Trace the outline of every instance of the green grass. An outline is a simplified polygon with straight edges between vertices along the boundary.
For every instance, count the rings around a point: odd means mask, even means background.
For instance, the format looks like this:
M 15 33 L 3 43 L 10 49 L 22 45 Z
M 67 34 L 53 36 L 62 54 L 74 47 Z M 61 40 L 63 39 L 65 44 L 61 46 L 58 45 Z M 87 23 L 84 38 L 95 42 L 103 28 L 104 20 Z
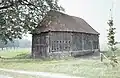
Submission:
M 0 59 L 0 68 L 14 69 L 19 70 L 33 71 L 46 72 L 63 73 L 65 74 L 77 76 L 81 77 L 90 78 L 120 78 L 120 74 L 119 76 L 120 70 L 120 66 L 118 66 L 114 68 L 113 68 L 109 65 L 110 66 L 104 65 L 106 64 L 99 61 L 101 60 L 97 59 L 96 60 L 88 59 L 90 60 L 86 59 L 82 59 L 76 58 L 77 59 L 73 58 L 75 59 L 61 60 L 56 60 L 46 61 L 48 60 L 44 61 L 39 59 Z M 14 57 L 18 54 L 14 54 L 12 54 L 16 52 L 10 52 L 10 54 L 11 54 L 13 58 Z M 10 57 L 10 56 L 1 52 L 1 55 L 2 53 L 5 58 L 6 56 L 6 55 Z M 26 53 L 28 53 L 27 50 Z M 20 53 L 22 53 L 21 51 Z M 12 55 L 16 55 L 14 56 Z M 120 62 L 120 59 L 119 60 Z
M 119 67 L 117 67 L 113 69 L 111 67 L 107 67 L 102 63 L 98 60 L 87 60 L 83 59 L 85 60 L 79 59 L 63 60 L 58 60 L 60 61 L 55 60 L 53 61 L 49 61 L 33 60 L 22 60 L 24 59 L 18 60 L 18 59 L 16 60 L 1 60 L 0 68 L 4 68 L 13 69 L 20 70 L 33 71 L 50 72 L 59 73 L 63 73 L 67 74 L 72 75 L 83 77 L 90 78 L 117 78 L 117 77 L 119 78 L 120 77 L 119 72 L 120 74 L 120 70 L 116 70 L 119 69 L 120 69 Z
M 9 49 L 7 50 L 0 50 L 0 56 L 3 58 L 23 58 L 28 55 L 30 55 L 30 49 L 14 49 L 16 50 L 12 49 L 11 50 Z

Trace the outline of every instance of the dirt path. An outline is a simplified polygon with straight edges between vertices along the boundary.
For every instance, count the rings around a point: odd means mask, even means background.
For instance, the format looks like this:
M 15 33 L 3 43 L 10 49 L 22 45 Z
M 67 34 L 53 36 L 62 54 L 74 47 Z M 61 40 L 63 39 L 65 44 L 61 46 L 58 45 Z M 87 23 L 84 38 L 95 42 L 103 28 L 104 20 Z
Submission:
M 0 78 L 12 78 L 14 77 L 3 76 L 5 75 L 0 75 Z
M 71 76 L 64 74 L 58 74 L 54 73 L 42 72 L 36 72 L 28 71 L 16 70 L 4 69 L 0 68 L 0 71 L 4 71 L 9 72 L 23 74 L 28 75 L 37 76 L 49 78 L 85 78 L 83 77 L 79 77 Z

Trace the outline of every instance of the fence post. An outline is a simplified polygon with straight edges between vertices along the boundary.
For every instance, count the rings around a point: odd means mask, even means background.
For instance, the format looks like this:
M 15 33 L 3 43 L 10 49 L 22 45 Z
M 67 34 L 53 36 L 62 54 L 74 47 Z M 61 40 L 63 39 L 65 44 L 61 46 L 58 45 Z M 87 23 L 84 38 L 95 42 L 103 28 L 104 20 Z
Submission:
M 103 61 L 102 52 L 101 54 L 100 52 L 100 59 L 102 63 Z

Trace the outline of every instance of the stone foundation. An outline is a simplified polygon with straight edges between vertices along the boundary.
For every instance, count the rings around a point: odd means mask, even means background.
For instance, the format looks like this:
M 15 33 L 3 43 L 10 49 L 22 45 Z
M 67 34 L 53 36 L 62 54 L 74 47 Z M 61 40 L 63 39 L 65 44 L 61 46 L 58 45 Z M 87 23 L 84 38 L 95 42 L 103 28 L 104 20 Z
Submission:
M 57 59 L 62 58 L 66 58 L 71 56 L 71 53 L 69 52 L 58 52 L 54 53 L 49 53 L 49 58 L 56 58 Z
M 81 51 L 83 52 L 78 51 L 76 52 L 57 52 L 49 53 L 48 57 L 51 58 L 57 58 L 55 59 L 63 58 L 72 57 L 81 56 L 89 54 L 94 53 L 94 51 Z

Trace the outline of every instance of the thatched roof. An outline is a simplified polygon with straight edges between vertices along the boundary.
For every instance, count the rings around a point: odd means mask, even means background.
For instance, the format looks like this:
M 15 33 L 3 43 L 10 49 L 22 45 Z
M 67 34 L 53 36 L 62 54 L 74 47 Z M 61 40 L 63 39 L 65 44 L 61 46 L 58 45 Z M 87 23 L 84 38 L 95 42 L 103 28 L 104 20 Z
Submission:
M 35 32 L 38 33 L 52 31 L 60 31 L 75 32 L 80 32 L 87 33 L 96 34 L 100 34 L 95 30 L 84 20 L 82 18 L 71 16 L 68 15 L 60 12 L 55 11 L 52 11 L 48 12 L 48 14 L 38 26 L 35 30 L 34 34 Z M 51 16 L 53 20 L 48 19 L 48 17 L 51 18 Z

